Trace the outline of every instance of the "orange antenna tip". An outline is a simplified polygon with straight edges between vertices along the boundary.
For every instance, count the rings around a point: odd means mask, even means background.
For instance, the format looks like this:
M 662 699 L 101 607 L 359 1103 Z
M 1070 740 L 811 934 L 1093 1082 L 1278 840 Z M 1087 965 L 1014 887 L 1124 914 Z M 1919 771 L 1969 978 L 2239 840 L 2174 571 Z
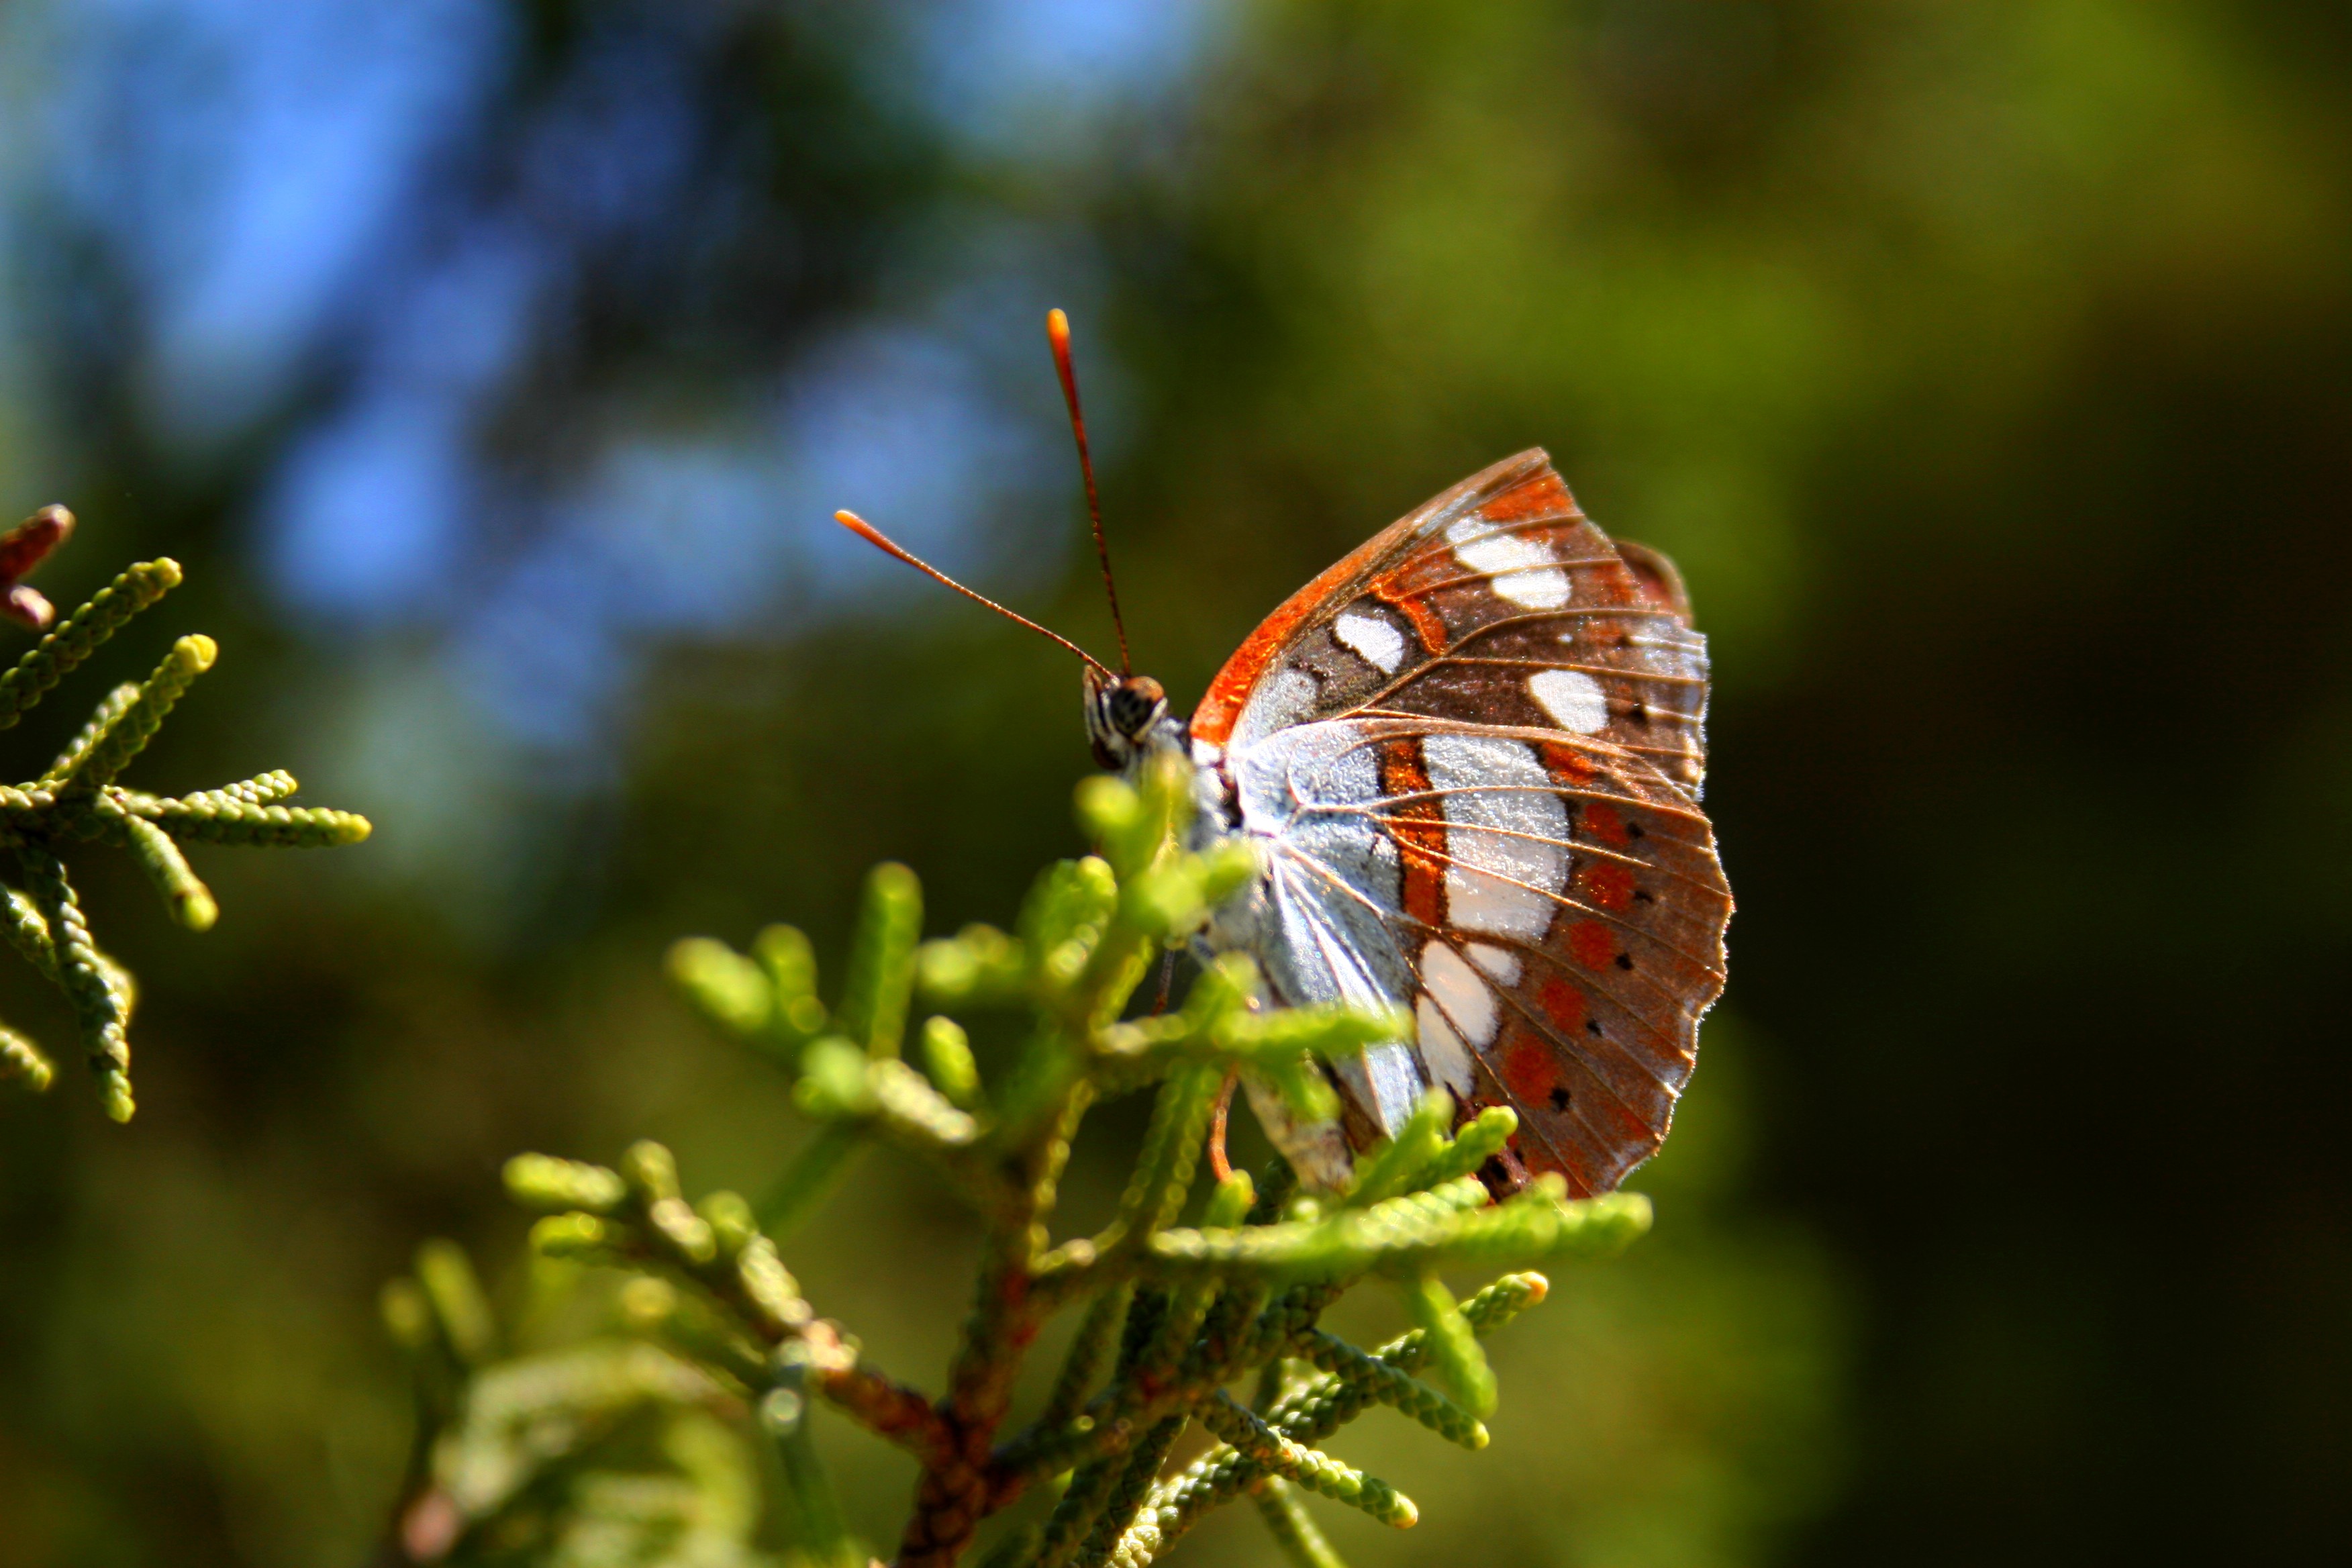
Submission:
M 1122 673 L 1132 673 L 1132 664 L 1102 526 L 1100 508 L 1071 353 L 1068 319 L 1060 308 L 1054 308 L 1047 312 L 1047 333 L 1068 413 L 1082 473 L 1091 527 L 1120 654 Z
M 919 561 L 856 513 L 846 510 L 837 510 L 834 515 L 836 521 L 887 553 L 928 572 L 929 568 Z

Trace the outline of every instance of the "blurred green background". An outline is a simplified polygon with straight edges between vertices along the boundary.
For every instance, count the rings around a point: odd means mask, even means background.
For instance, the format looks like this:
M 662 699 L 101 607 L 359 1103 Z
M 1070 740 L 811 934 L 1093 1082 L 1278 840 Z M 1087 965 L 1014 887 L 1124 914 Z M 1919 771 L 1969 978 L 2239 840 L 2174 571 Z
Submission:
M 15 737 L 17 775 L 178 631 L 215 633 L 225 655 L 138 770 L 174 790 L 286 764 L 314 798 L 376 819 L 361 850 L 202 858 L 226 913 L 203 938 L 176 931 L 121 857 L 81 859 L 98 932 L 143 976 L 135 1124 L 104 1124 L 75 1065 L 46 1100 L 0 1095 L 0 1563 L 295 1565 L 362 1561 L 398 1484 L 409 1403 L 374 1298 L 427 1234 L 459 1237 L 514 1289 L 521 1230 L 495 1173 L 522 1146 L 607 1160 L 638 1133 L 672 1142 L 693 1185 L 761 1186 L 798 1139 L 778 1085 L 691 1023 L 659 980 L 667 941 L 787 919 L 837 939 L 865 866 L 897 857 L 926 877 L 935 929 L 1009 914 L 1034 868 L 1076 847 L 1067 790 L 1088 767 L 1067 657 L 865 552 L 824 520 L 844 504 L 1089 645 L 1108 643 L 1039 318 L 1072 310 L 1137 657 L 1186 704 L 1256 616 L 1370 531 L 1479 465 L 1540 442 L 1601 524 L 1680 557 L 1717 655 L 1711 802 L 1738 897 L 1730 988 L 1670 1152 L 1633 1183 L 1659 1200 L 1657 1233 L 1496 1341 L 1506 1400 L 1492 1450 L 1468 1457 L 1378 1416 L 1339 1444 L 1423 1503 L 1412 1534 L 1332 1526 L 1360 1563 L 2318 1563 L 2352 1540 L 2352 1147 L 2346 1109 L 2352 773 L 2352 26 L 2341 6 L 2128 0 L 1631 0 L 1459 5 L 1199 0 L 659 1 L 13 0 L 0 10 L 0 504 L 69 503 L 85 531 L 41 580 L 65 604 L 136 556 L 169 552 L 191 584 Z M 917 1176 L 873 1166 L 788 1259 L 891 1370 L 935 1383 L 964 1289 L 957 1210 Z M 864 1533 L 892 1539 L 910 1468 L 838 1422 L 826 1430 Z M 0 1016 L 56 1045 L 68 1022 L 26 971 L 0 966 Z M 1255 1521 L 1230 1518 L 1182 1561 L 1271 1562 Z M 1118 1113 L 1078 1169 L 1109 1180 Z

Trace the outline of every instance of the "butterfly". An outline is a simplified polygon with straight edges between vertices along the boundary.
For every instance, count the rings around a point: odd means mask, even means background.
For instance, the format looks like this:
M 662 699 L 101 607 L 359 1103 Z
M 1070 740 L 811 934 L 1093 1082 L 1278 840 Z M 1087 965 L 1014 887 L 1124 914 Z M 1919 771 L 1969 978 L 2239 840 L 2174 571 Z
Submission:
M 1709 664 L 1679 573 L 1663 554 L 1606 535 L 1583 514 L 1542 449 L 1529 449 L 1472 476 L 1408 513 L 1296 593 L 1243 640 L 1187 721 L 1174 717 L 1160 682 L 1087 660 L 1085 716 L 1097 761 L 1129 773 L 1173 750 L 1194 770 L 1198 844 L 1240 835 L 1258 849 L 1260 879 L 1214 913 L 1204 945 L 1253 956 L 1276 1003 L 1402 1004 L 1414 1015 L 1415 1038 L 1376 1044 L 1329 1068 L 1342 1110 L 1337 1124 L 1300 1124 L 1264 1085 L 1249 1085 L 1254 1110 L 1310 1185 L 1343 1185 L 1352 1155 L 1393 1135 L 1430 1089 L 1449 1090 L 1461 1121 L 1497 1104 L 1517 1111 L 1519 1130 L 1482 1174 L 1498 1193 L 1556 1171 L 1573 1196 L 1606 1193 L 1660 1147 L 1696 1062 L 1699 1021 L 1725 985 L 1724 939 L 1733 903 L 1701 800 Z M 1048 321 L 1093 502 L 1094 488 L 1060 312 Z

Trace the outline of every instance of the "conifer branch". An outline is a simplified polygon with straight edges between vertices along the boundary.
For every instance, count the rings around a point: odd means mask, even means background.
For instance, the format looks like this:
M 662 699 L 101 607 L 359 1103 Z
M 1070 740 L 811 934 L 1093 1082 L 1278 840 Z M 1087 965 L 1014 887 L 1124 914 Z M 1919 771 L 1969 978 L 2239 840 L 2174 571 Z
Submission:
M 698 1289 L 730 1315 L 738 1331 L 772 1352 L 792 1348 L 811 1388 L 882 1436 L 929 1460 L 945 1451 L 946 1434 L 929 1398 L 860 1363 L 856 1349 L 835 1324 L 816 1318 L 746 1203 L 733 1193 L 714 1193 L 691 1207 L 684 1202 L 672 1156 L 661 1145 L 640 1142 L 626 1152 L 623 1172 L 534 1153 L 509 1160 L 505 1173 L 509 1194 L 525 1207 L 555 1211 L 533 1228 L 533 1246 L 541 1255 L 662 1271 Z
M 56 952 L 47 920 L 30 896 L 14 888 L 0 889 L 5 897 L 5 934 L 26 961 L 53 984 L 59 984 Z
M 1411 1030 L 1395 1008 L 1271 1009 L 1251 962 L 1230 954 L 1207 964 L 1172 1014 L 1124 1018 L 1140 981 L 1254 873 L 1246 851 L 1182 848 L 1192 801 L 1181 766 L 1133 784 L 1105 777 L 1080 788 L 1077 816 L 1099 852 L 1049 868 L 1013 923 L 920 942 L 921 888 L 903 867 L 881 867 L 868 880 L 838 1001 L 825 1005 L 810 942 L 793 927 L 768 927 L 745 952 L 698 938 L 672 949 L 669 973 L 700 1014 L 787 1076 L 793 1105 L 815 1129 L 758 1211 L 729 1193 L 688 1204 L 667 1151 L 639 1143 L 614 1168 L 528 1154 L 508 1166 L 511 1194 L 545 1215 L 532 1234 L 541 1254 L 603 1266 L 678 1298 L 638 1331 L 746 1403 L 745 1434 L 773 1444 L 803 1552 L 831 1562 L 851 1549 L 809 1437 L 804 1402 L 819 1399 L 910 1453 L 921 1469 L 895 1559 L 901 1568 L 947 1568 L 965 1554 L 981 1522 L 1046 1483 L 1061 1489 L 1043 1523 L 1009 1535 L 987 1557 L 993 1568 L 1076 1568 L 1150 1563 L 1209 1508 L 1247 1493 L 1293 1560 L 1326 1568 L 1337 1559 L 1304 1511 L 1311 1491 L 1402 1527 L 1418 1516 L 1403 1494 L 1324 1450 L 1328 1437 L 1375 1405 L 1391 1406 L 1452 1443 L 1483 1448 L 1494 1381 L 1475 1341 L 1542 1297 L 1542 1276 L 1511 1273 L 1456 1304 L 1435 1271 L 1456 1266 L 1505 1269 L 1613 1252 L 1647 1226 L 1648 1205 L 1636 1195 L 1570 1203 L 1554 1177 L 1496 1204 L 1475 1174 L 1517 1131 L 1507 1110 L 1458 1119 L 1450 1098 L 1432 1093 L 1392 1141 L 1363 1156 L 1348 1190 L 1301 1195 L 1287 1165 L 1218 1184 L 1188 1225 L 1213 1104 L 1228 1073 L 1246 1072 L 1317 1114 L 1333 1103 L 1323 1060 Z M 775 1240 L 838 1184 L 860 1149 L 877 1145 L 919 1157 L 969 1203 L 983 1239 L 973 1300 L 936 1400 L 870 1369 L 845 1329 L 816 1316 L 784 1268 Z M 1109 1223 L 1055 1244 L 1052 1232 L 1073 1138 L 1100 1099 L 1149 1089 L 1154 1105 Z M 1363 1351 L 1318 1326 L 1326 1308 L 1365 1280 L 1402 1291 L 1419 1326 L 1387 1347 Z M 1006 1419 L 1032 1342 L 1052 1315 L 1084 1312 L 1037 1418 L 1015 1430 Z M 1026 1027 L 1012 1060 L 983 1079 L 958 1013 L 1011 1011 Z M 1171 1477 L 1168 1458 L 1195 1421 L 1223 1445 Z M 1262 1391 L 1255 1410 L 1228 1391 L 1249 1379 Z
M 209 637 L 191 636 L 181 637 L 130 701 L 103 716 L 103 722 L 86 727 L 87 744 L 78 743 L 64 773 L 43 784 L 62 793 L 89 793 L 110 783 L 152 739 L 163 721 L 198 675 L 209 669 L 217 658 L 217 647 Z
M 139 682 L 126 682 L 115 688 L 93 712 L 65 751 L 52 763 L 40 782 L 42 787 L 52 787 L 77 770 L 87 761 L 98 741 L 109 732 L 141 695 L 142 688 Z
M 114 985 L 110 967 L 95 948 L 63 862 L 42 846 L 24 843 L 16 847 L 16 858 L 35 908 L 39 913 L 54 952 L 54 975 L 74 1010 L 83 1048 L 100 1081 L 102 1108 L 113 1121 L 128 1121 L 135 1110 L 129 1074 L 131 1056 L 126 1033 L 129 1013 L 128 1000 Z
M 1314 1448 L 1300 1445 L 1220 1391 L 1204 1403 L 1202 1411 L 1204 1424 L 1251 1464 L 1265 1472 L 1357 1508 L 1385 1523 L 1406 1529 L 1418 1522 L 1419 1508 L 1392 1488 Z
M 1252 1484 L 1249 1494 L 1286 1556 L 1298 1568 L 1345 1568 L 1345 1564 L 1320 1531 L 1288 1481 L 1271 1474 Z
M 47 634 L 0 678 L 0 730 L 11 727 L 68 674 L 139 613 L 152 605 L 183 579 L 177 563 L 163 559 L 132 565 Z
M 15 1080 L 34 1092 L 46 1091 L 53 1079 L 55 1069 L 45 1055 L 28 1039 L 12 1029 L 0 1025 L 0 1080 Z
M 173 707 L 218 655 L 212 638 L 192 634 L 179 638 L 146 680 L 116 686 L 37 780 L 0 787 L 0 847 L 11 852 L 24 886 L 5 889 L 0 925 L 19 954 L 68 997 L 108 1116 L 127 1121 L 134 1110 L 127 1029 L 136 990 L 129 974 L 96 945 L 60 852 L 70 843 L 100 843 L 129 852 L 153 884 L 175 922 L 198 932 L 215 923 L 219 907 L 183 851 L 188 843 L 318 846 L 356 843 L 369 835 L 368 821 L 352 814 L 278 805 L 296 789 L 291 775 L 277 771 L 212 790 L 173 798 L 121 787 L 113 782 L 152 740 Z M 134 564 L 45 635 L 0 677 L 0 729 L 9 728 L 104 642 L 182 580 L 176 563 L 162 560 Z M 55 614 L 39 594 L 17 580 L 72 533 L 72 514 L 50 506 L 0 539 L 0 612 L 26 626 L 47 627 Z M 0 1030 L 0 1073 L 42 1088 L 50 1077 L 47 1058 L 27 1039 Z
M 1273 1471 L 1256 1457 L 1232 1446 L 1209 1454 L 1154 1489 L 1151 1500 L 1108 1561 L 1124 1568 L 1139 1568 L 1154 1560 L 1207 1510 L 1232 1499 Z M 1301 1447 L 1318 1443 L 1360 1413 L 1373 1398 L 1364 1385 L 1326 1376 L 1278 1400 L 1262 1420 L 1266 1430 Z M 1479 1333 L 1493 1331 L 1543 1298 L 1549 1288 L 1541 1275 L 1507 1276 L 1463 1304 L 1465 1320 Z M 1416 1330 L 1372 1353 L 1393 1369 L 1409 1373 L 1422 1364 L 1427 1353 L 1422 1331 Z
M 217 905 L 207 887 L 197 878 L 171 836 L 143 818 L 125 815 L 121 824 L 134 857 L 166 901 L 176 920 L 190 931 L 208 931 L 217 919 Z
M 1486 1427 L 1476 1416 L 1391 1364 L 1360 1350 L 1318 1329 L 1299 1337 L 1292 1345 L 1298 1357 L 1349 1385 L 1358 1387 L 1378 1402 L 1391 1405 L 1452 1442 L 1473 1450 L 1485 1448 L 1490 1440 Z
M 362 843 L 371 835 L 372 826 L 364 816 L 334 809 L 257 804 L 215 792 L 182 799 L 159 798 L 124 790 L 109 793 L 124 812 L 152 820 L 180 842 L 246 847 L 329 847 Z
M 1058 1430 L 1076 1416 L 1098 1376 L 1123 1321 L 1128 1318 L 1133 1289 L 1123 1286 L 1099 1292 L 1090 1306 L 1069 1349 L 1063 1368 L 1036 1425 L 1047 1431 Z

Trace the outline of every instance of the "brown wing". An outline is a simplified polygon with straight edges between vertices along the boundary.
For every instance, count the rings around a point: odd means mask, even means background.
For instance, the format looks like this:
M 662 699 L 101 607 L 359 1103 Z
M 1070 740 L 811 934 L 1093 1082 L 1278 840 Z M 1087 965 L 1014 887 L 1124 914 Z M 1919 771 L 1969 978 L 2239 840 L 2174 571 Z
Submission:
M 1637 545 L 1618 546 L 1584 517 L 1540 449 L 1531 449 L 1471 478 L 1401 520 L 1307 586 L 1265 621 L 1219 673 L 1191 723 L 1193 738 L 1219 747 L 1244 745 L 1286 726 L 1354 714 L 1395 714 L 1556 729 L 1613 742 L 1696 797 L 1704 775 L 1705 640 L 1689 627 L 1687 603 L 1670 562 Z
M 1529 1171 L 1559 1170 L 1580 1194 L 1607 1191 L 1660 1144 L 1695 1062 L 1699 1019 L 1723 989 L 1723 939 L 1732 905 L 1704 814 L 1648 762 L 1606 742 L 1533 729 L 1376 716 L 1296 725 L 1229 758 L 1244 828 L 1266 841 L 1267 905 L 1252 943 L 1277 995 L 1289 1004 L 1389 996 L 1411 1005 L 1419 1023 L 1415 1046 L 1379 1046 L 1337 1069 L 1349 1141 L 1360 1149 L 1394 1130 L 1426 1085 L 1448 1087 L 1466 1117 L 1490 1103 L 1518 1110 L 1522 1131 L 1490 1182 L 1516 1187 Z
M 1327 904 L 1326 931 L 1341 930 L 1340 905 L 1378 916 L 1394 952 L 1363 954 L 1363 973 L 1393 974 L 1419 1016 L 1421 1079 L 1454 1089 L 1466 1116 L 1496 1102 L 1518 1110 L 1522 1131 L 1489 1180 L 1516 1187 L 1530 1171 L 1559 1170 L 1579 1194 L 1608 1191 L 1661 1143 L 1695 1060 L 1698 1019 L 1721 993 L 1730 897 L 1697 796 L 1704 768 L 1706 653 L 1672 563 L 1641 546 L 1617 546 L 1582 515 L 1538 449 L 1477 474 L 1386 530 L 1276 610 L 1225 666 L 1192 721 L 1192 734 L 1223 758 L 1244 801 L 1282 801 L 1283 823 L 1265 822 L 1291 863 L 1315 863 L 1312 892 L 1295 876 L 1285 887 L 1293 901 Z M 1340 1074 L 1351 1140 L 1361 1146 L 1384 1130 L 1351 1073 Z M 1311 965 L 1267 952 L 1271 977 L 1297 976 L 1294 1002 L 1323 999 Z M 1341 855 L 1351 818 L 1378 838 L 1383 856 Z M 1310 725 L 1328 741 L 1275 739 Z M 1297 944 L 1287 925 L 1265 940 Z M 1377 770 L 1340 764 L 1370 753 Z M 1311 777 L 1286 759 L 1313 757 Z
M 1724 988 L 1724 937 L 1733 905 L 1705 815 L 1646 761 L 1604 741 L 1479 726 L 1450 731 L 1393 720 L 1368 724 L 1381 732 L 1381 799 L 1371 814 L 1396 845 L 1401 867 L 1398 931 L 1417 981 L 1418 1051 L 1426 1080 L 1453 1089 L 1465 1118 L 1490 1103 L 1517 1109 L 1522 1129 L 1494 1183 L 1516 1187 L 1528 1171 L 1559 1171 L 1578 1195 L 1609 1191 L 1662 1142 L 1696 1060 L 1699 1020 Z

